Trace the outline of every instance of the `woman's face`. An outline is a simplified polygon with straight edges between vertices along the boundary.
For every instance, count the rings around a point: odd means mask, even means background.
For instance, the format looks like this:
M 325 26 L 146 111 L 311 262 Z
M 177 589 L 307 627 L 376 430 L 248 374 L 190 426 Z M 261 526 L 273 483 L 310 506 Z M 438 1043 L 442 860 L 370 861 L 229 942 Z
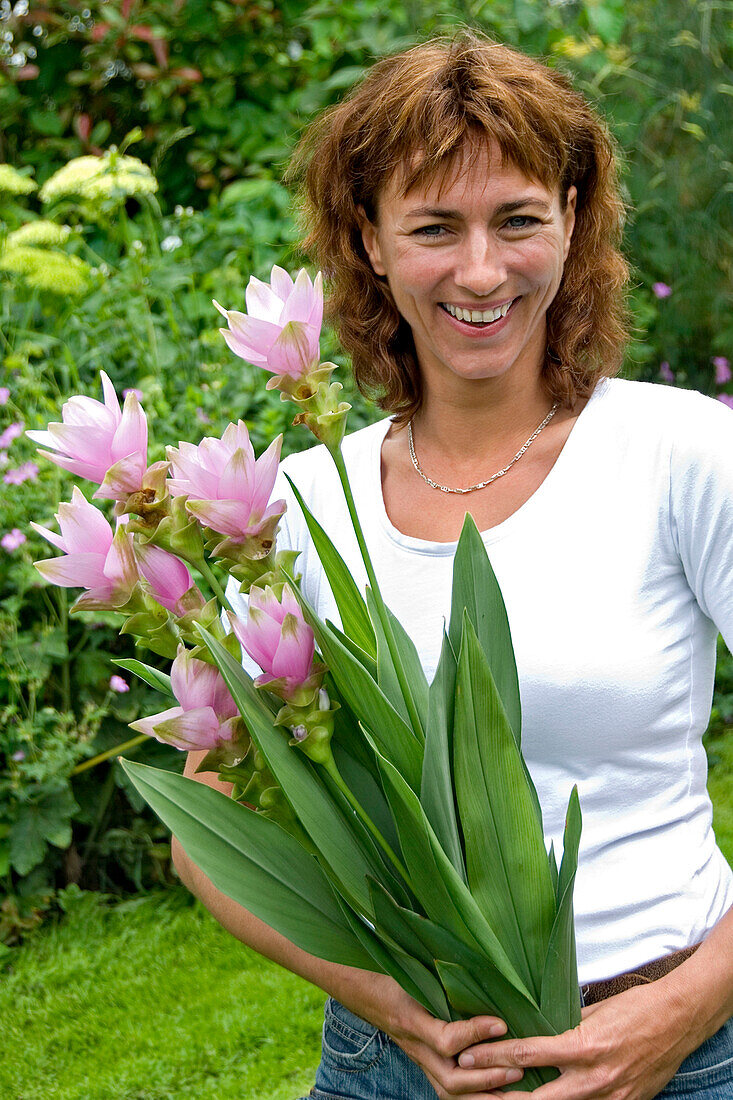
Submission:
M 511 163 L 502 166 L 499 148 L 481 149 L 471 157 L 459 157 L 447 180 L 421 185 L 404 194 L 394 178 L 378 199 L 376 225 L 363 218 L 362 237 L 375 274 L 386 276 L 398 310 L 411 327 L 421 371 L 426 382 L 451 375 L 468 380 L 498 378 L 511 372 L 536 382 L 544 360 L 546 337 L 546 312 L 558 290 L 573 231 L 576 191 L 570 187 L 565 211 L 561 209 L 560 194 L 529 178 Z

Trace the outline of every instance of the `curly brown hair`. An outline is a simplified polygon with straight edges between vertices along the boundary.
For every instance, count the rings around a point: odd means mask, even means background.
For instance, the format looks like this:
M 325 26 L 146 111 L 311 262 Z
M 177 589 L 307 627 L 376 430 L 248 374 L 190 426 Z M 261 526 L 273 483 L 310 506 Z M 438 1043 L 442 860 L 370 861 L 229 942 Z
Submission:
M 306 131 L 295 152 L 287 178 L 299 186 L 301 212 L 307 234 L 302 246 L 323 270 L 329 285 L 328 314 L 351 358 L 357 386 L 403 423 L 418 411 L 422 398 L 421 378 L 410 327 L 399 314 L 385 279 L 374 274 L 362 243 L 360 207 L 372 222 L 376 219 L 378 197 L 395 172 L 400 172 L 405 192 L 446 172 L 477 133 L 498 144 L 503 159 L 552 190 L 558 188 L 564 210 L 570 186 L 578 188 L 575 227 L 559 290 L 547 313 L 547 344 L 543 375 L 548 393 L 565 407 L 590 394 L 598 378 L 619 371 L 628 334 L 623 292 L 629 270 L 618 249 L 624 210 L 619 193 L 614 145 L 604 123 L 564 75 L 527 56 L 471 31 L 450 39 L 436 38 L 376 63 L 346 99 L 325 111 Z

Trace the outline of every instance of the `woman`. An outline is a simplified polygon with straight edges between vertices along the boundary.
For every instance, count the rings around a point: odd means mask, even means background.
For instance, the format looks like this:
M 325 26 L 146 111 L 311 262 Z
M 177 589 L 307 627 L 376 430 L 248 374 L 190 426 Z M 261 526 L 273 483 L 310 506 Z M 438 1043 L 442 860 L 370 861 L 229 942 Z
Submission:
M 523 709 L 523 749 L 541 799 L 547 839 L 559 844 L 569 789 L 577 782 L 585 820 L 575 901 L 580 978 L 587 1007 L 580 1027 L 560 1037 L 502 1041 L 503 1023 L 489 1016 L 452 1024 L 435 1020 L 387 977 L 326 963 L 300 951 L 215 890 L 177 848 L 179 874 L 227 928 L 255 948 L 330 993 L 315 1097 L 398 1100 L 495 1097 L 529 1065 L 557 1065 L 562 1076 L 534 1093 L 543 1100 L 648 1100 L 660 1094 L 711 1100 L 733 1095 L 733 877 L 713 839 L 702 738 L 709 716 L 718 628 L 733 646 L 733 419 L 728 408 L 698 394 L 616 379 L 625 338 L 620 298 L 626 271 L 615 244 L 621 217 L 612 150 L 604 127 L 564 78 L 530 59 L 470 34 L 449 42 L 434 41 L 378 63 L 356 91 L 314 125 L 296 156 L 295 175 L 303 181 L 310 251 L 332 281 L 332 315 L 362 387 L 382 390 L 381 405 L 395 415 L 346 438 L 344 453 L 383 595 L 417 644 L 427 673 L 434 672 L 449 602 L 452 556 L 466 509 L 481 530 L 504 595 L 516 652 Z M 283 463 L 361 582 L 362 567 L 328 457 L 320 446 Z M 337 612 L 284 477 L 279 492 L 289 503 L 278 543 L 301 548 L 303 587 L 324 618 Z

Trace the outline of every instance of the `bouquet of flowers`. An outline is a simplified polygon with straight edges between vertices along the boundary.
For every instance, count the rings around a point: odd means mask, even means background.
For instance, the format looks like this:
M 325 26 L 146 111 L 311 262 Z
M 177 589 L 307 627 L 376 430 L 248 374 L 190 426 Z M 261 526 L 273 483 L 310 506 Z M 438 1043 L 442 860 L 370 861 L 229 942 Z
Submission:
M 218 308 L 229 326 L 222 333 L 233 353 L 271 373 L 267 385 L 298 406 L 296 422 L 305 424 L 328 449 L 336 465 L 370 582 L 363 595 L 317 518 L 290 482 L 337 603 L 341 624 L 322 621 L 297 582 L 297 551 L 277 549 L 277 530 L 286 502 L 271 500 L 282 438 L 256 460 L 244 423 L 230 424 L 221 438 L 169 447 L 166 461 L 147 466 L 147 422 L 134 392 L 128 392 L 122 410 L 110 380 L 102 373 L 104 403 L 78 395 L 63 405 L 62 421 L 32 435 L 51 461 L 98 485 L 93 498 L 114 501 L 115 526 L 77 489 L 58 511 L 59 534 L 34 525 L 64 555 L 36 565 L 53 584 L 84 588 L 74 608 L 115 610 L 138 645 L 172 660 L 170 676 L 138 660 L 118 661 L 176 703 L 132 727 L 182 750 L 206 749 L 201 770 L 215 771 L 232 785 L 231 797 L 178 774 L 122 760 L 132 782 L 215 886 L 306 951 L 327 960 L 389 974 L 431 1013 L 448 1021 L 488 1012 L 503 1018 L 514 1037 L 560 1033 L 580 1023 L 572 900 L 581 825 L 577 791 L 570 796 L 560 866 L 545 846 L 539 801 L 521 752 L 521 713 L 516 666 L 503 598 L 476 526 L 467 514 L 455 556 L 451 612 L 435 677 L 428 683 L 414 644 L 382 600 L 340 451 L 349 408 L 331 377 L 335 364 L 320 362 L 323 281 L 274 267 L 269 285 L 252 277 L 246 291 L 247 314 Z M 233 579 L 248 598 L 247 617 L 235 615 L 225 594 Z M 525 1071 L 522 1089 L 551 1079 L 555 1069 Z M 242 665 L 245 652 L 264 670 L 254 681 Z

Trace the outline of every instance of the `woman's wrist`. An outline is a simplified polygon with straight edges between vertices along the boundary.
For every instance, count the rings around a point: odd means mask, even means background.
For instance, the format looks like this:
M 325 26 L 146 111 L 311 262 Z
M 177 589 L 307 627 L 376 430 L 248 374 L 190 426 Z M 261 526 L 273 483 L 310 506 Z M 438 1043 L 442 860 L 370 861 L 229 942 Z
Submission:
M 733 1014 L 733 909 L 719 923 L 693 955 L 660 981 L 665 985 L 673 1011 L 685 1020 L 691 1037 L 691 1052 L 719 1030 Z

